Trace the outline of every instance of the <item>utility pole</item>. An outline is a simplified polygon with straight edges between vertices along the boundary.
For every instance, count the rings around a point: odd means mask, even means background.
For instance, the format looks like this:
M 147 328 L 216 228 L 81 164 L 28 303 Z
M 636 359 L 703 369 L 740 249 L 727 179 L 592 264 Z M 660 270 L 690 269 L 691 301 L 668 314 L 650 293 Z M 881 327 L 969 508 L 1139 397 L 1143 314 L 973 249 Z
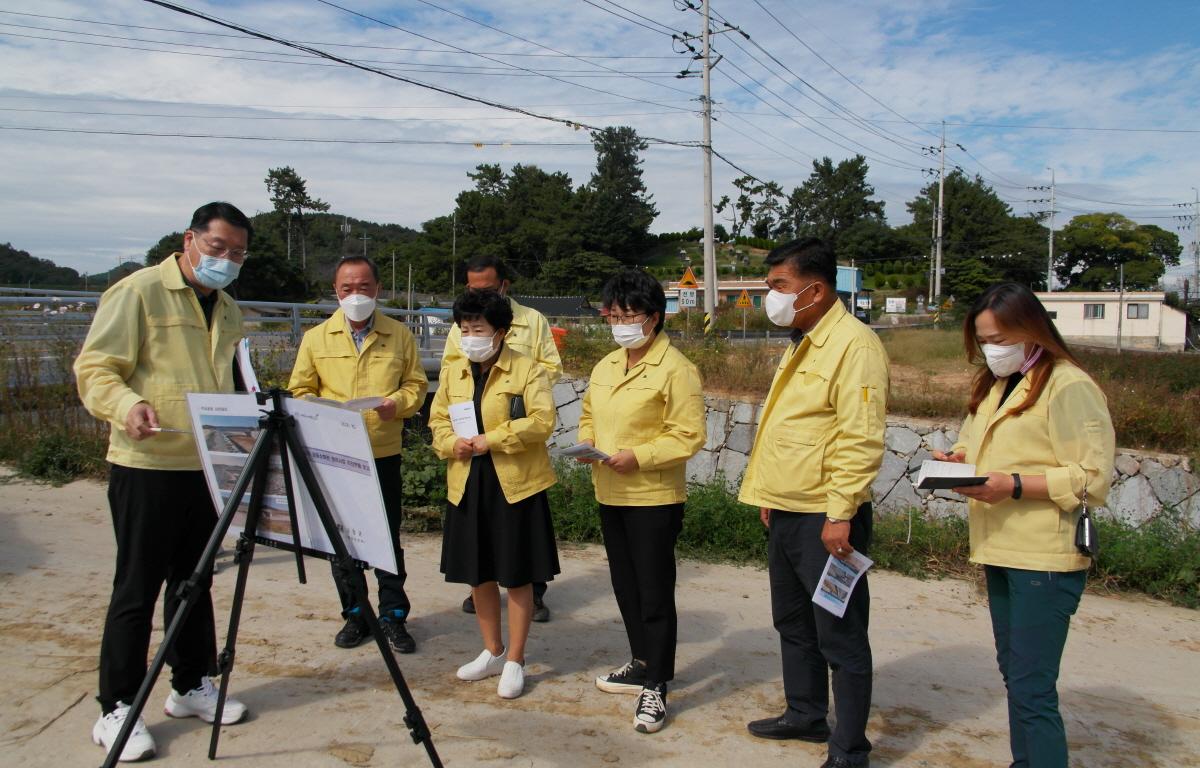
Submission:
M 705 335 L 711 334 L 715 322 L 718 279 L 715 257 L 712 193 L 711 96 L 711 70 L 715 63 L 711 62 L 710 4 L 708 0 L 703 0 L 702 18 L 703 28 L 702 32 L 703 64 L 702 76 L 703 92 L 702 100 L 703 116 L 703 212 L 704 240 L 703 244 L 705 299 Z
M 373 238 L 367 235 L 365 231 L 358 239 L 362 240 L 363 244 L 363 251 L 362 255 L 365 259 L 367 256 L 367 242 Z
M 1048 258 L 1047 281 L 1047 292 L 1052 292 L 1054 287 L 1053 278 L 1054 236 L 1055 194 L 1055 172 L 1053 168 L 1048 168 L 1051 172 L 1050 197 L 1050 201 L 1048 235 Z
M 408 311 L 412 312 L 413 298 L 412 275 L 412 267 L 411 262 L 408 265 L 408 277 L 407 300 L 407 307 Z
M 452 213 L 452 245 L 451 276 L 451 297 L 453 297 L 455 290 L 455 269 L 457 257 L 456 256 L 456 234 L 457 230 L 456 219 L 457 214 L 456 209 Z
M 937 218 L 935 209 L 936 205 L 932 198 L 932 188 L 931 190 L 931 212 L 935 214 L 931 216 L 930 263 L 927 308 L 931 311 L 934 304 L 934 293 L 936 262 L 936 238 Z
M 1200 199 L 1200 191 L 1196 187 L 1192 187 L 1194 193 L 1193 212 L 1191 219 L 1192 229 L 1194 263 L 1193 288 L 1193 292 L 1200 295 L 1200 233 Z
M 395 250 L 392 248 L 391 255 L 391 299 L 394 303 L 396 299 L 396 293 Z
M 942 299 L 942 279 L 944 216 L 944 190 L 945 168 L 945 122 L 943 119 L 940 147 L 940 154 L 937 216 L 936 247 L 935 284 L 934 291 L 936 300 L 940 306 Z
M 1119 288 L 1117 336 L 1117 352 L 1119 355 L 1122 351 L 1122 340 L 1124 309 L 1124 261 L 1119 266 Z
M 739 28 L 726 21 L 723 28 L 715 33 L 711 28 L 710 0 L 703 0 L 699 8 L 690 0 L 684 0 L 676 6 L 682 11 L 695 11 L 699 13 L 703 27 L 700 35 L 672 35 L 673 41 L 678 43 L 692 55 L 692 60 L 699 61 L 702 67 L 702 93 L 701 98 L 703 128 L 701 147 L 703 154 L 703 255 L 705 310 L 705 334 L 711 334 L 714 328 L 718 303 L 718 274 L 716 262 L 714 234 L 712 179 L 712 158 L 711 123 L 712 119 L 711 72 L 724 57 L 719 54 L 713 57 L 711 39 L 713 35 L 728 32 L 735 32 L 750 40 L 749 35 Z M 686 69 L 676 76 L 681 79 L 695 75 L 692 71 Z M 699 39 L 702 45 L 701 51 L 697 51 L 691 42 Z

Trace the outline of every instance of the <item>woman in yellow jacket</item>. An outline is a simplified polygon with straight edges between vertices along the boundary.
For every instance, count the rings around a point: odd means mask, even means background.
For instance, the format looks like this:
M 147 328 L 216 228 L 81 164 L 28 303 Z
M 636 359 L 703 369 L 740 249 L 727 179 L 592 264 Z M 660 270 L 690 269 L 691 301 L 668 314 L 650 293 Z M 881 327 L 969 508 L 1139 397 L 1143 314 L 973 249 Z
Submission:
M 967 417 L 950 456 L 935 453 L 935 458 L 975 463 L 986 484 L 955 489 L 969 498 L 971 561 L 984 565 L 999 667 L 1007 689 L 1012 765 L 1021 768 L 1066 768 L 1068 753 L 1065 731 L 1059 711 L 1056 683 L 1070 620 L 1079 603 L 1090 558 L 1076 548 L 1074 534 L 1082 503 L 1103 505 L 1109 489 L 1115 449 L 1114 431 L 1103 392 L 1076 362 L 1043 306 L 1026 286 L 1010 283 L 993 286 L 978 300 L 965 321 L 964 338 L 969 360 L 982 366 L 976 375 Z
M 638 694 L 633 723 L 637 731 L 658 732 L 665 722 L 667 683 L 673 678 L 677 627 L 674 593 L 676 577 L 674 546 L 682 525 L 686 495 L 686 461 L 703 447 L 706 433 L 703 398 L 698 371 L 662 332 L 667 302 L 661 285 L 644 272 L 628 270 L 611 278 L 602 290 L 602 301 L 615 341 L 621 346 L 595 365 L 583 403 L 578 438 L 611 456 L 602 462 L 593 462 L 593 480 L 613 587 L 632 653 L 631 661 L 595 681 L 604 692 Z
M 534 360 L 512 350 L 503 342 L 512 322 L 512 311 L 506 298 L 494 291 L 467 291 L 455 301 L 454 321 L 461 330 L 461 356 L 443 365 L 429 420 L 436 454 L 449 461 L 447 475 L 447 510 L 444 523 L 441 568 L 447 581 L 470 584 L 484 649 L 477 658 L 456 670 L 460 680 L 475 681 L 499 675 L 498 694 L 507 700 L 522 695 L 524 681 L 525 648 L 533 610 L 532 581 L 550 581 L 560 571 L 546 490 L 556 482 L 545 443 L 553 431 L 556 414 L 546 370 Z M 508 589 L 508 646 L 502 644 L 499 585 Z

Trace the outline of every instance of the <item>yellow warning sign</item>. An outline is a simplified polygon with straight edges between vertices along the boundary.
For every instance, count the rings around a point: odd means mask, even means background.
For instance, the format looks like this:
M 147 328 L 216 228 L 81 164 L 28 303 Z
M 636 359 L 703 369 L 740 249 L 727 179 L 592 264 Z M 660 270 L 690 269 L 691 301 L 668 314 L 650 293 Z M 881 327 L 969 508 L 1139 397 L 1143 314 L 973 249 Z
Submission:
M 735 305 L 738 308 L 752 308 L 752 302 L 747 290 L 743 289 Z
M 698 282 L 690 266 L 685 269 L 686 270 L 678 284 L 677 288 L 688 289 L 698 289 Z

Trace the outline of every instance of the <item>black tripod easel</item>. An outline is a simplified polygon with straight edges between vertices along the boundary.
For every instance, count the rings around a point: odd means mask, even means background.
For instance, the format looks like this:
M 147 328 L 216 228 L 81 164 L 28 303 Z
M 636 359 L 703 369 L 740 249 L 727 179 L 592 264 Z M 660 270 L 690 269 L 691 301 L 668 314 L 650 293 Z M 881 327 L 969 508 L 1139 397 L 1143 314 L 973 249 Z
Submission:
M 434 768 L 443 766 L 427 725 L 379 625 L 378 619 L 367 598 L 364 579 L 350 577 L 366 565 L 351 557 L 298 436 L 294 419 L 284 411 L 283 400 L 291 395 L 282 389 L 256 393 L 259 405 L 271 405 L 259 420 L 260 432 L 191 577 L 178 588 L 181 601 L 135 697 L 125 721 L 102 767 L 114 768 L 134 726 L 165 663 L 166 655 L 194 605 L 198 585 L 211 573 L 220 544 L 226 534 L 248 487 L 252 485 L 246 521 L 236 546 L 235 560 L 238 569 L 225 646 L 217 658 L 218 671 L 222 676 L 208 757 L 215 760 L 225 702 L 235 656 L 235 647 L 248 574 L 256 542 L 295 551 L 299 582 L 305 583 L 303 554 L 333 560 L 338 581 L 353 591 L 358 609 L 369 627 L 406 710 L 404 721 L 414 742 L 423 745 Z M 281 459 L 293 536 L 291 545 L 257 537 L 265 487 L 273 454 Z M 332 555 L 301 547 L 293 487 L 288 456 L 292 456 L 334 551 Z

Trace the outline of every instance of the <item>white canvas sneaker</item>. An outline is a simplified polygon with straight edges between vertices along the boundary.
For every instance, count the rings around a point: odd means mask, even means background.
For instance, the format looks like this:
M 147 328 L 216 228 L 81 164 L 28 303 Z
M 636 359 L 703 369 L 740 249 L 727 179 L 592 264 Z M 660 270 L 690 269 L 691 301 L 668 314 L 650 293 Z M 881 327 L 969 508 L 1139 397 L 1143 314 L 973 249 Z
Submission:
M 169 716 L 177 718 L 198 717 L 205 722 L 214 723 L 219 692 L 208 677 L 203 677 L 200 686 L 184 694 L 172 690 L 164 704 L 164 712 Z M 229 725 L 239 722 L 246 714 L 246 706 L 239 701 L 227 696 L 222 714 L 222 725 Z
M 513 661 L 506 661 L 503 668 L 497 691 L 500 697 L 506 699 L 516 699 L 523 693 L 524 682 L 523 665 Z
M 458 668 L 456 675 L 460 680 L 469 681 L 477 681 L 501 674 L 505 665 L 505 657 L 503 649 L 500 655 L 494 656 L 485 648 L 476 659 Z
M 94 743 L 109 752 L 131 711 L 130 705 L 118 701 L 115 709 L 106 715 L 102 715 L 93 727 L 92 738 Z M 143 719 L 139 716 L 122 750 L 119 760 L 125 762 L 144 760 L 154 756 L 156 752 L 156 747 L 152 736 L 146 726 Z

